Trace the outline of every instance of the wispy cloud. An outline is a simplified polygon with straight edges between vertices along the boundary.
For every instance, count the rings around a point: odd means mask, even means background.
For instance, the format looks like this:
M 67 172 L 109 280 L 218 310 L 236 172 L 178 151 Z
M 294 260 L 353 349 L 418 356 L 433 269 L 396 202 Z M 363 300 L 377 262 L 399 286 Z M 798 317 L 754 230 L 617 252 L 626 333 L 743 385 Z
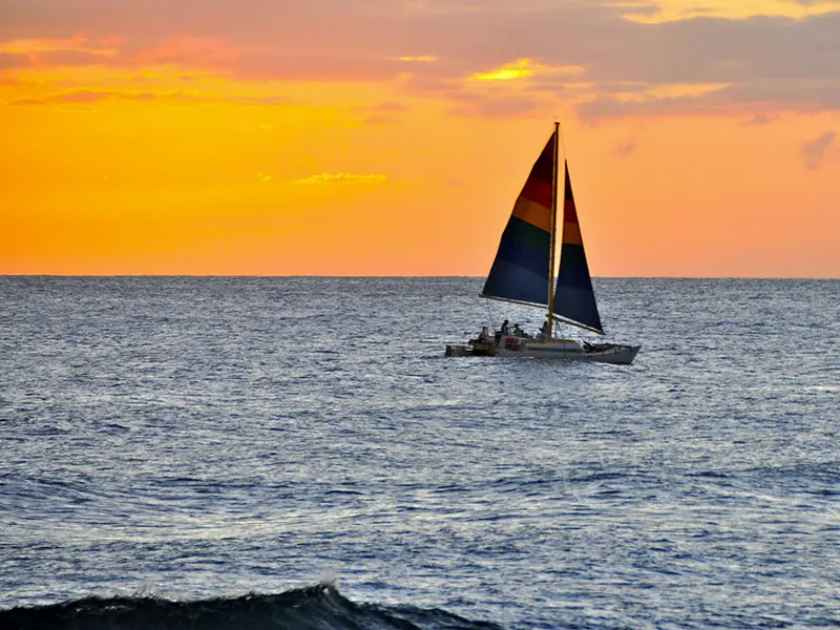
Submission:
M 296 184 L 310 186 L 340 184 L 382 184 L 386 182 L 388 178 L 385 174 L 377 173 L 361 173 L 339 172 L 325 172 L 316 174 L 292 181 Z
M 801 152 L 806 168 L 813 170 L 817 169 L 821 164 L 829 147 L 834 143 L 836 137 L 836 133 L 832 131 L 828 131 L 811 141 L 804 143 L 801 148 Z
M 621 158 L 625 158 L 630 156 L 636 151 L 637 147 L 637 143 L 632 140 L 628 140 L 628 141 L 621 143 L 615 147 L 614 151 L 615 155 Z
M 653 84 L 620 82 L 614 85 L 606 84 L 600 86 L 600 94 L 593 99 L 582 103 L 578 108 L 580 114 L 588 119 L 630 116 L 656 115 L 666 113 L 694 112 L 703 107 L 708 107 L 707 112 L 720 107 L 720 103 L 708 98 L 725 93 L 730 87 L 730 83 L 697 83 Z
M 130 93 L 124 92 L 79 90 L 70 92 L 42 97 L 35 97 L 15 100 L 10 102 L 11 105 L 33 106 L 50 105 L 73 104 L 88 104 L 95 103 L 110 99 L 116 99 L 136 101 L 147 101 L 159 98 L 159 95 L 151 93 Z
M 553 66 L 542 63 L 530 58 L 518 58 L 493 69 L 474 73 L 468 79 L 476 81 L 510 81 L 527 78 L 537 75 L 547 75 L 571 77 L 578 76 L 586 70 L 582 67 L 575 65 Z
M 53 53 L 65 53 L 69 52 L 82 53 L 96 57 L 113 57 L 118 54 L 118 50 L 113 44 L 117 42 L 113 39 L 98 42 L 82 36 L 60 38 L 18 38 L 0 42 L 0 53 L 30 57 Z
M 380 124 L 394 122 L 400 114 L 407 111 L 408 107 L 402 103 L 394 101 L 386 101 L 377 104 L 362 108 L 361 112 L 367 115 L 364 122 L 375 124 Z
M 527 58 L 521 58 L 505 64 L 497 68 L 483 72 L 474 73 L 470 78 L 479 81 L 508 81 L 530 77 L 536 73 L 542 66 L 531 59 Z
M 440 59 L 434 55 L 402 55 L 404 56 L 393 57 L 389 59 L 406 63 L 433 63 L 438 61 Z
M 743 124 L 745 126 L 760 126 L 767 125 L 775 121 L 778 118 L 775 116 L 771 116 L 765 113 L 755 113 L 750 119 L 746 120 Z
M 240 49 L 219 38 L 184 36 L 179 36 L 168 39 L 160 44 L 140 52 L 136 57 L 136 61 L 142 64 L 180 64 L 197 66 L 222 67 L 228 67 L 238 62 L 242 54 Z
M 733 20 L 744 20 L 755 17 L 781 17 L 793 19 L 802 19 L 840 11 L 840 0 L 703 0 L 699 1 L 683 0 L 635 0 L 631 2 L 617 2 L 612 5 L 624 9 L 626 19 L 639 23 L 652 24 L 700 18 L 713 18 Z

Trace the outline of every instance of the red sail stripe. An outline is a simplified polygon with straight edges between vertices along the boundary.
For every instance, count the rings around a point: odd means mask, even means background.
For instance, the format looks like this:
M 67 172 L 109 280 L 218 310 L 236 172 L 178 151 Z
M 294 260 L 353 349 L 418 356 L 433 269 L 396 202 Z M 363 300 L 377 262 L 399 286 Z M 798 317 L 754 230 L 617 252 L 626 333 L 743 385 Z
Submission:
M 577 224 L 579 223 L 577 215 L 575 203 L 573 199 L 566 198 L 564 205 L 564 223 L 572 223 Z
M 526 182 L 523 188 L 520 196 L 524 197 L 531 201 L 547 207 L 551 207 L 552 199 L 552 182 L 534 178 L 529 178 Z
M 577 224 L 579 223 L 577 215 L 576 206 L 572 190 L 568 166 L 566 163 L 565 168 L 565 183 L 564 206 L 564 215 L 563 219 L 564 223 L 570 223 Z

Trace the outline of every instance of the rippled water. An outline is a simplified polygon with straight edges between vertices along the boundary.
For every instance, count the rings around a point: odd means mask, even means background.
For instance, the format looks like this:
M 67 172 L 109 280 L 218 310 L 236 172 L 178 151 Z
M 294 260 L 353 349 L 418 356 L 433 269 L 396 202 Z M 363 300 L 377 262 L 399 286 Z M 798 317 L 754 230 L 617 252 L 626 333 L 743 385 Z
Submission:
M 632 367 L 535 361 L 442 357 L 445 342 L 459 341 L 489 318 L 512 317 L 536 330 L 543 314 L 478 299 L 480 279 L 161 278 L 0 278 L 0 610 L 0 621 L 23 623 L 9 608 L 78 602 L 90 596 L 126 598 L 149 611 L 162 598 L 198 607 L 201 599 L 230 598 L 230 607 L 249 591 L 273 596 L 335 578 L 340 595 L 329 590 L 316 605 L 339 613 L 323 623 L 341 628 L 345 608 L 394 615 L 425 628 L 487 621 L 509 628 L 558 627 L 840 627 L 840 281 L 595 280 L 609 339 L 644 345 Z M 384 622 L 376 616 L 352 622 L 367 628 Z

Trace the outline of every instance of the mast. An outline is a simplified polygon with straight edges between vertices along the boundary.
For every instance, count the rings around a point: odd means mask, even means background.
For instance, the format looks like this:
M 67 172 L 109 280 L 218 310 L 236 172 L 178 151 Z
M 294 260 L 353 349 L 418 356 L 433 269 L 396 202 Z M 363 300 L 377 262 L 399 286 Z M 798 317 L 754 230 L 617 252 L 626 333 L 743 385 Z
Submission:
M 559 146 L 559 122 L 555 122 L 554 141 L 554 152 L 552 182 L 552 197 L 550 217 L 550 241 L 548 265 L 548 323 L 547 328 L 548 338 L 553 338 L 554 316 L 554 267 L 555 253 L 557 204 L 558 192 L 558 168 Z

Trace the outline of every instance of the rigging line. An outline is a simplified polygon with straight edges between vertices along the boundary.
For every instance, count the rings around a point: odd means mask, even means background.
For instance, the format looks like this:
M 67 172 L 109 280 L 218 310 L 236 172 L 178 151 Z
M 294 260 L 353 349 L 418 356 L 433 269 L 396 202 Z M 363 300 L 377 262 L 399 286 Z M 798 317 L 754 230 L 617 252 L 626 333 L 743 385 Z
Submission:
M 494 323 L 493 314 L 491 311 L 491 304 L 488 300 L 485 304 L 486 312 L 487 310 L 488 323 L 490 324 L 491 328 L 495 327 Z

